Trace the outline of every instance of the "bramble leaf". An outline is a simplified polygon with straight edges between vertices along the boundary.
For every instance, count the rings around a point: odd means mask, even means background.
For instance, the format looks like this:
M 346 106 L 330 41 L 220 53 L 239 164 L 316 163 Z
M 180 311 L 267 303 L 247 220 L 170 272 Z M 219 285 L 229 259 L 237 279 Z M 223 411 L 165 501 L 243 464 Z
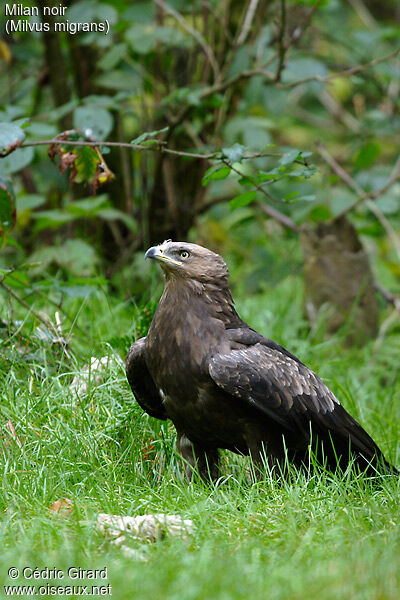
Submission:
M 53 143 L 49 148 L 48 155 L 55 164 L 57 156 L 59 159 L 59 170 L 62 175 L 68 167 L 70 170 L 70 179 L 71 183 L 85 183 L 95 190 L 100 186 L 114 179 L 114 175 L 108 167 L 102 155 L 98 146 L 76 146 L 74 147 L 64 146 L 60 143 Z M 76 141 L 80 134 L 73 130 L 64 132 L 55 138 L 55 141 L 71 140 Z
M 19 147 L 25 138 L 25 132 L 17 125 L 13 123 L 1 122 L 0 125 L 0 157 L 4 157 L 11 153 Z
M 248 191 L 241 194 L 235 197 L 231 200 L 229 202 L 231 210 L 234 210 L 240 207 L 242 207 L 246 206 L 255 200 L 256 194 L 256 190 L 251 190 L 253 191 Z
M 222 155 L 229 160 L 230 163 L 240 162 L 243 157 L 245 151 L 245 147 L 239 143 L 235 143 L 232 147 L 228 148 L 223 148 L 222 151 Z
M 300 153 L 297 149 L 293 149 L 287 152 L 280 158 L 279 163 L 283 166 L 293 163 L 298 157 Z
M 203 177 L 202 182 L 202 186 L 206 186 L 210 180 L 220 180 L 224 179 L 228 177 L 231 171 L 230 167 L 226 165 L 220 165 L 213 166 L 208 169 Z

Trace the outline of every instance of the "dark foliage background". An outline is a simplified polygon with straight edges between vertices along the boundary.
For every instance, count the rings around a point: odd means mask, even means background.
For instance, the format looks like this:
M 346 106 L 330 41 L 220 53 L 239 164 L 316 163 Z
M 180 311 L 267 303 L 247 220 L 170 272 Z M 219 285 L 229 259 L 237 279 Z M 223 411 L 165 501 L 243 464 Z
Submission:
M 114 598 L 232 599 L 375 598 L 399 598 L 399 481 L 390 477 L 379 486 L 350 475 L 294 474 L 290 481 L 278 482 L 270 477 L 252 487 L 247 480 L 248 460 L 223 454 L 223 477 L 214 488 L 183 480 L 172 425 L 145 416 L 131 395 L 122 364 L 132 340 L 146 334 L 162 288 L 160 273 L 142 260 L 148 246 L 170 237 L 199 242 L 221 253 L 228 262 L 237 310 L 251 326 L 287 347 L 323 377 L 348 411 L 369 431 L 392 463 L 400 465 L 400 324 L 400 185 L 399 130 L 400 85 L 399 6 L 397 0 L 197 0 L 189 3 L 182 0 L 81 0 L 64 2 L 65 17 L 13 17 L 16 30 L 6 34 L 5 2 L 0 0 L 0 502 L 1 582 L 10 585 L 9 566 L 108 567 Z M 119 514 L 172 513 L 193 519 L 196 533 L 192 539 L 167 538 L 156 543 L 128 540 L 135 557 L 127 557 L 95 529 L 99 512 Z M 59 2 L 18 2 L 19 7 L 59 7 Z M 69 27 L 69 32 L 52 33 L 57 23 Z M 54 515 L 56 502 L 68 510 Z M 98 26 L 109 23 L 107 35 Z
M 214 2 L 137 2 L 81 0 L 69 3 L 65 16 L 51 18 L 70 23 L 110 23 L 110 33 L 3 33 L 1 45 L 1 146 L 6 149 L 24 140 L 21 147 L 0 160 L 3 231 L 2 264 L 5 284 L 12 288 L 30 282 L 34 299 L 36 284 L 84 296 L 89 286 L 104 285 L 140 299 L 144 292 L 141 269 L 131 269 L 137 252 L 166 238 L 191 238 L 232 255 L 233 264 L 247 264 L 248 289 L 278 280 L 301 261 L 270 255 L 274 239 L 283 239 L 289 249 L 302 224 L 324 223 L 339 215 L 347 215 L 373 260 L 380 258 L 380 282 L 394 291 L 398 285 L 400 245 L 398 239 L 400 191 L 398 182 L 399 88 L 398 7 L 388 0 L 378 5 L 348 1 Z M 79 131 L 68 139 L 110 141 L 129 145 L 102 149 L 105 167 L 94 148 L 58 145 L 61 174 L 48 157 L 49 144 L 31 145 L 71 129 Z M 8 275 L 7 268 L 20 270 Z

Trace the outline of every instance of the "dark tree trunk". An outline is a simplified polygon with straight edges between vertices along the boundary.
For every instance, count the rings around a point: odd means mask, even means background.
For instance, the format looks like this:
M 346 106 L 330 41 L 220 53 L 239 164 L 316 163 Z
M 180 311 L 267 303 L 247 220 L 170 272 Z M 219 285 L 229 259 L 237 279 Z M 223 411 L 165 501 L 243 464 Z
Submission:
M 148 228 L 149 244 L 157 244 L 166 239 L 179 240 L 185 240 L 189 230 L 194 223 L 196 212 L 196 207 L 200 204 L 205 192 L 201 182 L 203 176 L 208 167 L 207 163 L 202 160 L 189 160 L 178 157 L 169 157 L 161 154 L 157 163 L 153 187 L 148 206 Z
M 305 294 L 306 311 L 311 322 L 315 321 L 319 309 L 324 305 L 327 309 L 327 331 L 333 333 L 344 327 L 347 343 L 361 345 L 368 339 L 376 336 L 378 329 L 378 305 L 372 272 L 368 257 L 363 248 L 355 229 L 348 220 L 343 217 L 329 222 L 321 222 L 314 227 L 304 225 L 300 236 L 304 252 Z
M 48 69 L 50 83 L 55 106 L 61 106 L 66 103 L 71 99 L 71 94 L 68 82 L 67 73 L 67 67 L 64 58 L 61 43 L 61 34 L 54 31 L 56 19 L 50 15 L 43 15 L 43 22 L 49 25 L 49 31 L 42 34 L 45 50 L 46 62 Z M 72 120 L 70 115 L 66 115 L 60 119 L 60 126 L 65 130 L 70 129 L 72 125 Z M 37 4 L 42 14 L 45 6 L 55 6 L 58 4 L 52 0 L 46 3 L 42 0 L 37 0 Z

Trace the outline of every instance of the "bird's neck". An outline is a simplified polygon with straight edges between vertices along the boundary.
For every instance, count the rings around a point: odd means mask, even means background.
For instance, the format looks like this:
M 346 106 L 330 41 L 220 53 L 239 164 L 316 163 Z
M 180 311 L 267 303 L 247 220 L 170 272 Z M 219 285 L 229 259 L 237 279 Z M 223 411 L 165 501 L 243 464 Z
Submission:
M 165 287 L 147 337 L 146 348 L 146 359 L 156 385 L 162 388 L 166 394 L 180 393 L 187 384 L 187 373 L 192 377 L 201 377 L 208 372 L 207 361 L 209 356 L 218 351 L 229 351 L 229 346 L 225 346 L 226 329 L 239 326 L 240 320 L 235 310 L 228 286 L 216 286 L 190 279 L 167 279 Z
M 160 301 L 160 305 L 167 306 L 173 305 L 176 312 L 182 315 L 187 314 L 190 319 L 190 314 L 195 314 L 204 322 L 207 318 L 220 320 L 227 327 L 237 326 L 237 322 L 241 321 L 235 309 L 233 300 L 226 280 L 218 281 L 217 283 L 204 281 L 202 282 L 192 279 L 167 279 L 162 297 Z

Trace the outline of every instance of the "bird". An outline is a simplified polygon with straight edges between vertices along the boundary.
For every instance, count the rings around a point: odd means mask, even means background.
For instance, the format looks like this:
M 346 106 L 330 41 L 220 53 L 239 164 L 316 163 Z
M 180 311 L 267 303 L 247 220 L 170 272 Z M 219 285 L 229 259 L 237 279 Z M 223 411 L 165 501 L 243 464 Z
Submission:
M 330 471 L 346 470 L 348 466 L 369 475 L 399 473 L 385 458 L 377 444 L 355 419 L 349 414 L 326 384 L 309 368 L 282 346 L 259 333 L 243 321 L 236 311 L 228 283 L 229 271 L 223 257 L 204 247 L 192 243 L 167 240 L 146 250 L 145 258 L 158 262 L 164 274 L 165 286 L 147 335 L 136 341 L 130 348 L 126 363 L 127 378 L 137 402 L 147 414 L 161 420 L 171 419 L 177 431 L 177 446 L 186 464 L 186 473 L 191 480 L 195 472 L 205 479 L 217 480 L 220 475 L 220 449 L 250 456 L 257 472 L 265 474 L 267 465 L 270 472 L 283 477 L 291 463 L 301 469 L 316 464 Z

